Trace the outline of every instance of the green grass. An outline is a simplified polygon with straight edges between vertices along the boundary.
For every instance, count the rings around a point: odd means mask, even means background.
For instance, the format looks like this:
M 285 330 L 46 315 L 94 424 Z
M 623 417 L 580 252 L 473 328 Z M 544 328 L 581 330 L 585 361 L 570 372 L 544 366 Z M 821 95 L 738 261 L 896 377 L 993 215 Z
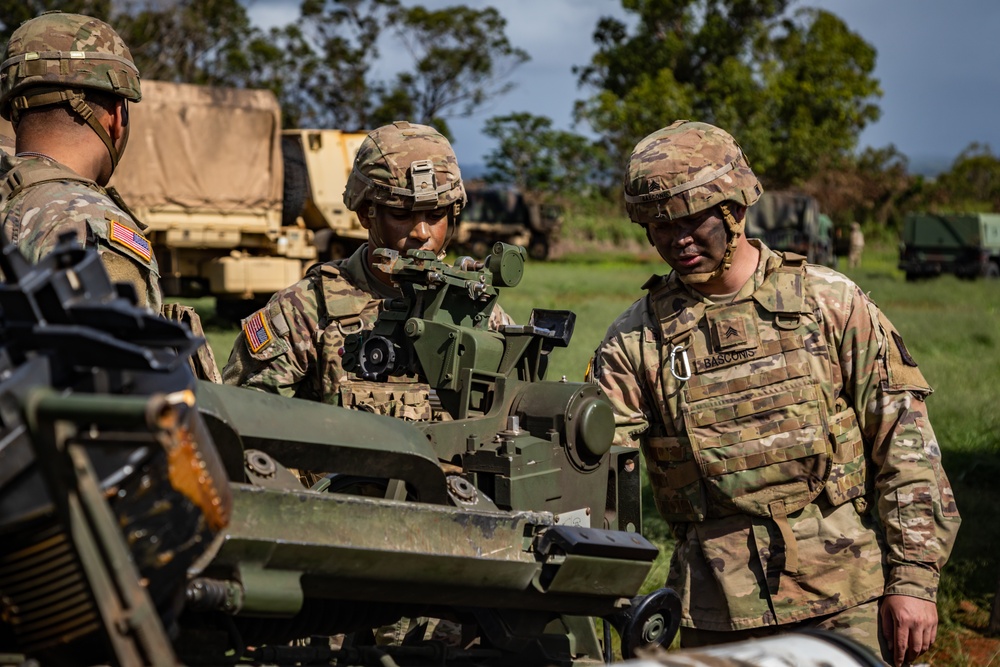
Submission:
M 894 247 L 869 248 L 861 268 L 847 272 L 891 318 L 935 391 L 928 401 L 930 415 L 963 517 L 963 526 L 941 583 L 940 607 L 943 626 L 954 630 L 941 641 L 952 642 L 961 624 L 970 625 L 958 609 L 963 602 L 988 613 L 1000 574 L 1000 524 L 995 515 L 1000 503 L 1000 391 L 1000 281 L 964 281 L 948 277 L 907 284 L 896 267 Z M 532 307 L 568 309 L 577 313 L 576 332 L 569 347 L 552 352 L 549 379 L 582 380 L 589 360 L 609 324 L 641 294 L 640 286 L 649 276 L 666 268 L 659 260 L 630 262 L 617 258 L 608 261 L 606 252 L 591 251 L 588 255 L 528 265 L 522 285 L 504 292 L 500 303 L 518 322 L 526 322 Z M 665 524 L 658 518 L 648 495 L 644 499 L 644 532 L 664 548 L 646 584 L 647 590 L 663 584 L 671 546 Z M 210 300 L 192 302 L 207 318 L 207 336 L 222 366 L 225 362 L 238 329 L 213 319 Z M 955 652 L 955 661 L 944 659 L 940 651 L 935 665 L 960 665 L 961 652 Z

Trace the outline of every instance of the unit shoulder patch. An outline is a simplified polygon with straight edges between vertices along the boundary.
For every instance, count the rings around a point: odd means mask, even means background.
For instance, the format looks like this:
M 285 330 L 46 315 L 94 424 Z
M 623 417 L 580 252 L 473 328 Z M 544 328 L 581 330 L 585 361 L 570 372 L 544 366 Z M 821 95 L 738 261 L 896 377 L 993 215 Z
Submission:
M 118 245 L 141 257 L 145 262 L 150 262 L 152 258 L 152 250 L 151 245 L 148 240 L 140 233 L 124 225 L 113 218 L 109 218 L 110 229 L 109 232 L 109 240 L 113 243 Z
M 274 340 L 274 336 L 272 332 L 270 323 L 265 315 L 265 309 L 261 309 L 246 319 L 243 324 L 243 330 L 248 346 L 253 353 L 258 353 Z

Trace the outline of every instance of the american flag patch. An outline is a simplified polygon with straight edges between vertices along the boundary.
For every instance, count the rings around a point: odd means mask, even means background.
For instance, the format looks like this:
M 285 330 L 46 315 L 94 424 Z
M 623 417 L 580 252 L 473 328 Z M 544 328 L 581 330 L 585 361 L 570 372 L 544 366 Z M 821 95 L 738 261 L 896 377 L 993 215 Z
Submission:
M 123 246 L 140 256 L 148 262 L 152 256 L 152 250 L 149 242 L 143 235 L 128 228 L 115 220 L 111 220 L 110 240 Z
M 257 353 L 272 341 L 273 339 L 270 329 L 264 315 L 264 310 L 260 310 L 244 322 L 243 331 L 248 344 L 253 353 Z

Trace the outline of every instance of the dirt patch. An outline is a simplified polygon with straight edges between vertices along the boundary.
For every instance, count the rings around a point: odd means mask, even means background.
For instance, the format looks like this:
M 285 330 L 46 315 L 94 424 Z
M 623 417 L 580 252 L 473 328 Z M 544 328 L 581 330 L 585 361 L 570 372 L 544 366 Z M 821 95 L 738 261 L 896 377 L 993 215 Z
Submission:
M 1000 637 L 992 636 L 987 632 L 989 613 L 971 601 L 964 599 L 953 613 L 953 617 L 960 625 L 939 628 L 938 638 L 935 644 L 925 658 L 919 661 L 936 667 L 1000 667 Z

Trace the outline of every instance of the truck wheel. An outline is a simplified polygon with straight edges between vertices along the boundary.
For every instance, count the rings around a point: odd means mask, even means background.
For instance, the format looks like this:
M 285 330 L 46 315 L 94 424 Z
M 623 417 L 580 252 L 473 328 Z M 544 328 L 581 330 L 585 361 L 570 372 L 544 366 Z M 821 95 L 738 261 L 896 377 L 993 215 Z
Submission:
M 549 246 L 548 239 L 542 236 L 537 236 L 532 238 L 528 249 L 528 254 L 530 258 L 540 261 L 548 258 L 550 249 Z
M 995 279 L 1000 278 L 1000 264 L 994 261 L 990 261 L 985 270 L 983 276 L 987 279 Z
M 915 282 L 920 279 L 920 274 L 913 272 L 905 272 L 905 280 L 908 282 Z
M 294 226 L 305 206 L 309 193 L 308 175 L 303 148 L 298 142 L 290 138 L 285 138 L 282 142 L 282 151 L 284 175 L 283 186 L 282 213 L 282 226 Z
M 470 254 L 474 259 L 483 260 L 489 255 L 492 247 L 491 243 L 484 239 L 475 239 L 470 244 L 469 248 Z

